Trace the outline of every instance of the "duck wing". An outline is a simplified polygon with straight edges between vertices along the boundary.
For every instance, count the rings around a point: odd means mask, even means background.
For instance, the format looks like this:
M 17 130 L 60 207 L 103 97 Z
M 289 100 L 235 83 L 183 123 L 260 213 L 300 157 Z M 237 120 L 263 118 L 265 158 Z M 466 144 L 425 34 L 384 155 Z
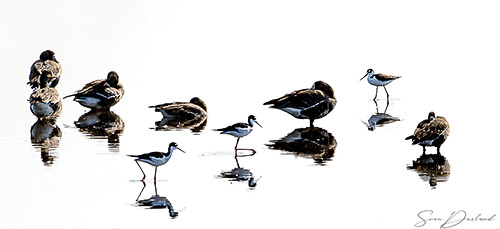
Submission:
M 64 98 L 70 97 L 73 96 L 85 96 L 94 95 L 98 93 L 100 91 L 104 91 L 105 87 L 103 85 L 105 81 L 106 80 L 95 80 L 93 81 L 88 83 L 81 89 L 77 91 L 73 94 L 65 96 Z
M 59 102 L 60 101 L 60 97 L 58 93 L 54 88 L 50 88 L 46 87 L 47 88 L 42 88 L 34 91 L 31 95 L 29 100 L 33 103 L 33 102 L 38 101 L 45 103 L 51 103 L 55 104 Z
M 55 87 L 58 83 L 61 73 L 62 69 L 60 63 L 57 62 L 52 60 L 48 60 L 44 61 L 38 60 L 39 61 L 35 61 L 31 67 L 28 84 L 34 89 L 34 88 L 39 87 L 40 81 L 40 77 L 42 73 L 42 72 L 47 71 L 51 73 L 49 76 L 48 82 L 50 87 Z
M 434 140 L 443 135 L 445 136 L 446 138 L 449 132 L 449 125 L 447 121 L 442 117 L 437 117 L 430 121 L 426 120 L 422 121 L 419 125 L 415 131 L 414 136 L 413 144 L 417 144 L 421 142 L 430 141 Z
M 266 105 L 272 105 L 271 108 L 283 109 L 286 108 L 307 108 L 319 103 L 323 101 L 328 98 L 322 91 L 317 90 L 303 89 L 304 90 L 295 91 L 291 93 L 285 95 L 277 99 L 271 100 L 263 104 Z

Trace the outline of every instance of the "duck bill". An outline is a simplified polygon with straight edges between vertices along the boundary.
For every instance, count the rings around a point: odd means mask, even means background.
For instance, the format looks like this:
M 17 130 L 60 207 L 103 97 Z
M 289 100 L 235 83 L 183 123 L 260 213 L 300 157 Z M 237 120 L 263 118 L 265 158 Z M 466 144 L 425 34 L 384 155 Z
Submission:
M 185 151 L 179 148 L 176 148 L 179 150 L 184 153 L 187 153 Z
M 360 81 L 364 79 L 368 74 L 365 74 L 360 80 Z
M 256 121 L 254 121 L 254 122 L 262 128 L 262 126 Z

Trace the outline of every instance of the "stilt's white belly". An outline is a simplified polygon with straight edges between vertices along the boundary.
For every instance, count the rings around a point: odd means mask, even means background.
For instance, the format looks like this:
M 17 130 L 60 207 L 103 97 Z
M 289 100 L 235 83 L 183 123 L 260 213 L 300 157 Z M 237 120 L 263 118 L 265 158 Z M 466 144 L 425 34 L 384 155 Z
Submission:
M 243 137 L 249 134 L 252 130 L 251 128 L 236 128 L 236 131 L 226 131 L 221 133 L 226 134 L 227 134 L 231 135 L 235 137 Z
M 368 82 L 373 85 L 376 86 L 384 86 L 388 84 L 394 80 L 381 81 L 374 77 L 368 77 Z

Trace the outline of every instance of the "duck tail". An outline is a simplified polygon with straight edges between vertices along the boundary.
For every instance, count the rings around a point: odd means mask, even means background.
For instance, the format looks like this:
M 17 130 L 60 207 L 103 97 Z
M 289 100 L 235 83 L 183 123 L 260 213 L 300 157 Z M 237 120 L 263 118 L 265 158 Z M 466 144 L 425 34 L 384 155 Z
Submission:
M 274 99 L 269 101 L 264 103 L 263 105 L 272 105 L 276 104 L 279 99 Z
M 78 94 L 76 93 L 74 94 L 68 95 L 62 98 L 65 99 L 69 97 L 75 96 Z
M 415 138 L 415 136 L 413 135 L 406 137 L 405 140 L 414 140 Z

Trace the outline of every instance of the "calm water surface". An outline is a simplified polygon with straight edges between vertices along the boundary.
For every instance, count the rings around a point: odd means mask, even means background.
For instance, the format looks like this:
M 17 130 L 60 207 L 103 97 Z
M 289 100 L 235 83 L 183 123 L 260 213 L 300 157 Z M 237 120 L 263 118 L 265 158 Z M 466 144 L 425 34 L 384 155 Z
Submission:
M 349 3 L 269 1 L 220 1 L 112 2 L 91 1 L 79 4 L 56 0 L 47 2 L 29 1 L 4 2 L 0 4 L 1 58 L 0 94 L 3 99 L 0 140 L 2 186 L 0 198 L 1 228 L 127 228 L 150 227 L 189 228 L 207 226 L 223 228 L 235 227 L 248 228 L 263 226 L 338 228 L 413 228 L 420 220 L 418 212 L 434 210 L 434 217 L 447 218 L 453 211 L 464 210 L 470 216 L 499 214 L 498 162 L 500 158 L 497 147 L 498 109 L 497 71 L 500 34 L 495 29 L 499 16 L 488 3 L 471 5 L 454 2 L 411 5 L 398 2 L 355 2 Z M 118 73 L 126 91 L 124 98 L 109 113 L 95 114 L 69 99 L 63 100 L 63 113 L 54 123 L 38 121 L 30 112 L 27 100 L 31 92 L 26 83 L 31 65 L 44 49 L 52 49 L 63 66 L 62 77 L 57 89 L 61 95 L 68 95 L 92 80 L 104 78 L 111 69 Z M 332 113 L 314 123 L 318 128 L 312 133 L 307 131 L 308 121 L 295 119 L 282 111 L 268 109 L 262 103 L 294 90 L 311 87 L 315 80 L 322 80 L 333 86 L 338 103 Z M 155 124 L 162 116 L 146 106 L 173 101 L 186 101 L 197 95 L 207 103 L 209 116 L 205 127 L 199 133 L 188 130 L 155 130 Z M 446 117 L 451 125 L 451 135 L 441 148 L 444 158 L 420 158 L 421 148 L 403 140 L 430 111 Z M 235 159 L 233 149 L 236 139 L 211 130 L 246 120 L 249 114 L 255 115 L 262 126 L 240 141 L 240 147 L 257 149 L 257 155 Z M 144 184 L 140 181 L 142 174 L 133 160 L 125 155 L 167 150 L 167 146 L 174 140 L 186 153 L 176 151 L 167 165 L 158 168 L 158 181 L 153 183 L 154 167 L 143 164 L 147 177 Z M 372 100 L 376 89 L 365 81 L 359 81 L 369 67 L 384 73 L 404 76 L 386 87 L 391 95 L 388 106 L 382 88 L 376 104 Z M 107 129 L 76 128 L 75 120 L 103 115 L 112 125 Z M 384 112 L 394 118 L 394 122 L 368 130 L 369 119 Z M 499 219 L 488 222 L 464 222 L 460 228 L 499 228 Z M 32 129 L 51 129 L 46 135 L 32 136 Z M 293 136 L 302 136 L 298 142 L 288 144 L 283 141 Z M 422 228 L 439 228 L 439 222 L 429 222 Z M 439 167 L 425 165 L 430 159 L 441 162 Z M 248 180 L 252 176 L 257 182 L 256 187 L 249 187 Z M 290 152 L 291 148 L 297 151 L 315 150 L 315 154 Z M 434 188 L 429 183 L 431 177 L 438 183 Z

